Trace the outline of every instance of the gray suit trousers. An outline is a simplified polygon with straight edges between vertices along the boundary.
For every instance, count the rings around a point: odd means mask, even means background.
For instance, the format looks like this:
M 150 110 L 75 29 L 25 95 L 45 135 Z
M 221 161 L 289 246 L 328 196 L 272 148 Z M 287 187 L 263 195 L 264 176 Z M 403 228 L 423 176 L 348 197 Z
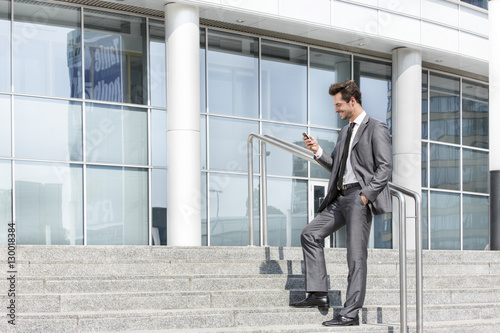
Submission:
M 360 196 L 361 188 L 353 188 L 342 193 L 304 228 L 301 237 L 305 267 L 306 287 L 306 292 L 328 292 L 328 287 L 326 265 L 322 240 L 346 225 L 346 237 L 348 273 L 348 283 L 344 306 L 340 313 L 341 315 L 352 318 L 356 316 L 363 305 L 366 292 L 367 266 L 367 248 L 371 226 L 372 215 L 369 207 L 364 205 Z

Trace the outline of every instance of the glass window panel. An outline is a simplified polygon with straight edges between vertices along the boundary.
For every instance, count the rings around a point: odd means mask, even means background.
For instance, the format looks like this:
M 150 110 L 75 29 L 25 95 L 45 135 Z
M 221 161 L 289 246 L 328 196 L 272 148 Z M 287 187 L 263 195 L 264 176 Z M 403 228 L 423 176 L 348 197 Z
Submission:
M 216 117 L 209 117 L 209 147 L 210 169 L 215 170 L 234 171 L 247 172 L 247 143 L 248 135 L 253 132 L 258 133 L 258 123 L 254 121 L 248 121 L 224 118 Z M 254 150 L 258 152 L 259 140 L 254 140 Z M 254 163 L 254 172 L 258 172 L 257 163 Z M 253 162 L 258 161 L 258 155 Z
M 310 97 L 310 124 L 340 128 L 342 123 L 339 115 L 335 111 L 333 103 L 333 98 L 329 93 L 329 86 L 337 82 L 342 82 L 351 78 L 351 55 L 339 54 L 323 50 L 311 49 L 310 54 L 310 66 L 309 77 L 310 87 L 309 91 Z
M 11 156 L 11 107 L 10 96 L 6 95 L 0 95 L 0 156 L 9 157 Z
M 262 40 L 261 82 L 262 98 L 262 118 L 267 119 L 283 122 L 287 122 L 307 124 L 307 47 L 266 40 Z
M 12 222 L 12 202 L 11 169 L 11 162 L 6 160 L 0 160 L 0 225 L 2 226 L 0 229 L 0 245 L 6 245 L 8 242 L 8 230 L 7 225 Z
M 150 61 L 150 105 L 158 107 L 166 108 L 166 57 L 165 34 L 165 28 L 163 22 L 154 20 L 150 20 L 149 32 L 150 36 L 150 53 L 149 57 Z
M 454 147 L 436 144 L 430 144 L 430 186 L 434 188 L 456 190 L 460 190 L 460 150 L 458 147 Z
M 152 179 L 151 184 L 152 225 L 152 245 L 167 245 L 167 169 L 152 169 L 151 174 Z
M 63 7 L 58 5 L 29 2 L 21 2 L 15 1 L 14 9 L 13 42 L 15 46 L 13 50 L 13 64 L 15 73 L 14 80 L 14 91 L 19 92 L 53 96 L 78 98 L 82 97 L 81 78 L 81 45 L 80 10 L 76 8 Z
M 207 182 L 207 173 L 202 173 L 201 176 L 201 232 L 201 238 L 202 236 L 201 245 L 204 246 L 208 246 L 208 205 Z
M 207 124 L 207 117 L 203 115 L 200 118 L 200 126 L 201 146 L 201 169 L 206 171 L 207 167 L 207 132 L 206 128 Z
M 240 175 L 220 174 L 209 174 L 209 182 L 210 186 L 208 195 L 210 204 L 210 246 L 237 246 L 248 245 L 249 241 L 248 208 L 248 180 L 247 176 Z M 258 233 L 258 225 L 259 207 L 257 203 L 259 199 L 258 192 L 258 182 L 254 180 L 254 235 L 257 244 L 259 240 Z
M 364 109 L 370 116 L 386 122 L 392 134 L 392 123 L 391 119 L 392 105 L 391 95 L 392 85 L 392 64 L 373 60 L 354 57 L 354 80 L 358 85 L 362 93 L 362 104 Z M 345 120 L 342 125 L 346 124 L 348 120 Z
M 489 193 L 489 156 L 488 152 L 471 150 L 472 149 L 463 149 L 463 191 L 485 193 Z
M 84 41 L 85 69 L 85 96 L 90 99 L 114 102 L 121 102 L 139 104 L 147 103 L 146 93 L 147 83 L 146 67 L 147 59 L 145 49 L 145 18 L 133 17 L 124 15 L 103 13 L 86 9 L 84 19 L 85 37 Z
M 303 229 L 307 224 L 308 220 L 307 209 L 307 188 L 307 180 L 286 179 L 274 178 L 270 177 L 268 180 L 268 205 L 267 209 L 268 227 L 268 241 L 270 246 L 301 246 L 300 241 L 300 236 Z
M 428 224 L 429 219 L 428 200 L 429 196 L 428 191 L 422 191 L 422 204 L 421 208 L 422 214 L 422 248 L 428 250 L 429 248 L 429 222 Z
M 295 155 L 269 144 L 266 145 L 267 167 L 267 171 L 268 175 L 277 175 L 303 177 L 307 177 L 307 161 Z M 269 134 L 278 138 L 305 148 L 305 144 L 302 138 L 302 133 L 307 131 L 306 127 L 291 126 L 273 123 L 262 123 L 262 130 L 263 134 Z
M 456 194 L 440 192 L 430 192 L 430 205 L 431 245 L 431 249 L 434 250 L 440 249 L 445 250 L 460 250 L 460 195 Z
M 167 150 L 167 115 L 166 111 L 162 110 L 151 110 L 151 123 L 150 127 L 151 133 L 151 145 L 152 165 L 157 166 L 167 166 L 166 154 Z
M 428 115 L 429 117 L 428 108 L 428 72 L 424 71 L 422 74 L 422 139 L 428 139 Z
M 431 73 L 430 78 L 430 126 L 429 131 L 431 140 L 439 141 L 449 143 L 460 144 L 460 102 L 459 79 L 446 76 L 434 73 Z
M 331 130 L 317 129 L 311 128 L 310 133 L 317 141 L 322 148 L 325 154 L 331 155 L 335 147 L 338 137 L 338 131 Z M 321 178 L 329 180 L 330 178 L 330 172 L 321 166 L 311 162 L 311 165 L 310 177 L 315 178 Z
M 251 37 L 209 30 L 208 35 L 208 51 L 207 55 L 208 69 L 208 94 L 209 112 L 213 113 L 245 117 L 258 118 L 259 105 L 258 82 L 259 75 L 258 66 L 258 38 Z
M 15 162 L 15 182 L 17 233 L 16 238 L 18 244 L 57 245 L 83 245 L 83 194 L 82 167 L 77 165 L 45 163 Z
M 10 91 L 11 67 L 10 63 L 11 53 L 10 43 L 11 39 L 11 24 L 10 20 L 11 16 L 10 12 L 11 2 L 9 1 L 0 1 L 0 72 L 3 75 L 0 75 L 0 91 Z
M 145 109 L 134 108 L 130 107 L 123 107 L 89 103 L 86 107 L 86 160 L 92 162 L 142 165 L 147 164 L 147 113 Z
M 422 144 L 421 153 L 422 164 L 421 165 L 421 183 L 422 187 L 428 187 L 428 147 L 427 143 L 423 142 Z
M 206 97 L 206 38 L 205 29 L 201 27 L 200 32 L 200 112 L 203 113 L 207 112 Z
M 14 102 L 14 115 L 15 151 L 16 157 L 48 159 L 53 160 L 61 160 L 82 161 L 82 108 L 81 103 L 68 101 L 23 97 L 15 97 Z
M 87 168 L 87 244 L 92 245 L 148 245 L 148 178 L 146 169 L 121 168 L 92 166 Z
M 489 198 L 484 196 L 463 195 L 463 250 L 484 250 L 489 242 Z
M 392 249 L 393 238 L 392 231 L 392 214 L 390 213 L 385 214 L 377 215 L 373 217 L 373 230 L 374 248 L 381 249 Z
M 489 86 L 471 82 L 463 80 L 462 118 L 462 139 L 463 145 L 472 146 L 482 148 L 489 148 Z

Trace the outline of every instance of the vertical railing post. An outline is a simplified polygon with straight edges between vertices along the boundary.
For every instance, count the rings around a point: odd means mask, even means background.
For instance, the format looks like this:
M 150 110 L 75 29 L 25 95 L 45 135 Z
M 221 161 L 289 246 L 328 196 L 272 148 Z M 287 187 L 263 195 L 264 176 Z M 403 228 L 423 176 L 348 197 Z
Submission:
M 249 135 L 247 142 L 247 160 L 248 182 L 248 202 L 247 207 L 248 205 L 249 241 L 249 246 L 254 246 L 254 223 L 253 200 L 253 136 Z
M 261 141 L 260 150 L 260 174 L 261 172 L 260 191 L 261 205 L 260 209 L 261 215 L 260 213 L 261 245 L 264 246 L 268 246 L 268 234 L 267 211 L 267 164 L 266 143 L 263 141 Z
M 399 270 L 400 280 L 400 333 L 406 333 L 407 323 L 407 278 L 406 255 L 406 208 L 405 197 L 401 192 L 391 189 L 391 194 L 399 199 L 399 258 L 400 266 Z

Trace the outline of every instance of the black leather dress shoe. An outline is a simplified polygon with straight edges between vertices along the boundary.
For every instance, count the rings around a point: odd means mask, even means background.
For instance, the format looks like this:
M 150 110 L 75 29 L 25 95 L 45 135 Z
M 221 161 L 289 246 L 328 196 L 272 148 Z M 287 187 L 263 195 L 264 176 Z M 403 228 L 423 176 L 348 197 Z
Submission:
M 331 320 L 321 323 L 325 326 L 352 326 L 359 325 L 359 317 L 357 316 L 354 318 L 348 318 L 343 316 L 339 314 Z
M 290 306 L 297 307 L 311 307 L 328 308 L 329 306 L 329 299 L 327 295 L 325 296 L 316 296 L 316 295 L 312 293 L 306 299 L 296 302 L 290 304 Z

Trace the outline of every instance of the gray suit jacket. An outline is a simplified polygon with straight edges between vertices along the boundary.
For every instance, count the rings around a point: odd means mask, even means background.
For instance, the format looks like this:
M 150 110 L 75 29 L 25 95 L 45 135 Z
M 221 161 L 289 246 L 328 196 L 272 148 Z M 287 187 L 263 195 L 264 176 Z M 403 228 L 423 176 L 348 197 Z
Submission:
M 391 139 L 387 125 L 383 122 L 366 115 L 355 136 L 352 147 L 350 158 L 354 173 L 361 186 L 361 191 L 369 200 L 369 206 L 373 215 L 376 215 L 392 211 L 392 203 L 388 183 L 391 179 L 393 166 L 392 145 Z M 319 159 L 315 157 L 319 164 L 332 173 L 329 182 L 327 195 L 318 210 L 320 212 L 337 197 L 337 176 L 340 166 L 341 157 L 349 125 L 346 125 L 340 132 L 335 148 L 331 155 L 323 153 Z

